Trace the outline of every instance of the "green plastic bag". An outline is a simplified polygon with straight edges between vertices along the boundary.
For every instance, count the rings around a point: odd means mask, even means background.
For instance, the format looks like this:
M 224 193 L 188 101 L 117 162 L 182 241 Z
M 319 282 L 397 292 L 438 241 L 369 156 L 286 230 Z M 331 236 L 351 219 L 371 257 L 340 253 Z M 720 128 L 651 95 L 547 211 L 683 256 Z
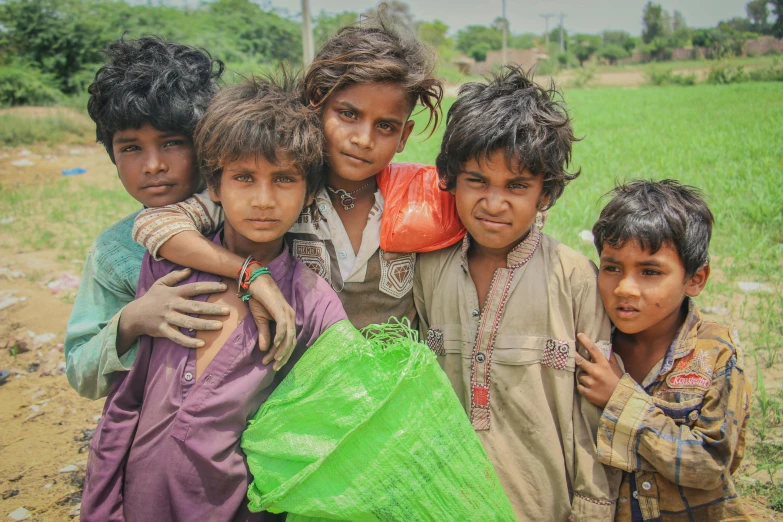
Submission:
M 449 382 L 428 347 L 416 341 L 417 334 L 402 324 L 372 326 L 360 333 L 346 320 L 330 327 L 305 354 L 251 420 L 240 442 L 254 479 L 248 490 L 251 511 L 289 512 L 288 522 L 322 520 L 379 521 L 457 520 L 512 521 L 516 519 L 493 468 Z

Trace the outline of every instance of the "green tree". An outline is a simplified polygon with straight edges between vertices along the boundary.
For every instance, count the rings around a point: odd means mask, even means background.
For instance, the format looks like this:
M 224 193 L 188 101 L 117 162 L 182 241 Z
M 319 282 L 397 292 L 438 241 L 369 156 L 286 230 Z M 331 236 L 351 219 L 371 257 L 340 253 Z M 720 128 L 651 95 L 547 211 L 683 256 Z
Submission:
M 673 11 L 672 24 L 672 32 L 677 32 L 677 31 L 687 27 L 685 19 L 681 12 L 677 10 Z
M 482 62 L 486 60 L 487 53 L 491 50 L 486 43 L 478 43 L 469 50 L 468 55 L 469 56 L 478 62 Z
M 481 44 L 485 44 L 488 50 L 499 50 L 502 46 L 502 34 L 494 28 L 478 25 L 472 25 L 464 28 L 457 32 L 456 39 L 456 48 L 468 55 L 471 49 Z
M 620 59 L 630 56 L 630 53 L 623 47 L 619 45 L 613 44 L 605 46 L 598 51 L 598 56 L 607 60 L 610 65 L 614 65 Z
M 580 66 L 583 66 L 584 62 L 588 60 L 601 46 L 601 36 L 582 34 L 576 34 L 571 39 L 569 50 L 572 52 L 579 62 Z
M 100 60 L 99 50 L 121 34 L 113 23 L 119 12 L 129 10 L 130 6 L 124 3 L 90 2 L 83 0 L 10 0 L 0 5 L 0 23 L 4 28 L 4 54 L 13 55 L 17 60 L 31 64 L 45 74 L 53 77 L 62 91 L 68 93 L 75 93 L 83 88 L 84 75 L 78 73 Z
M 771 0 L 772 9 L 771 12 L 776 16 L 776 20 L 773 24 L 771 28 L 770 34 L 774 36 L 779 39 L 783 39 L 783 0 Z
M 769 16 L 768 0 L 752 0 L 746 4 L 746 12 L 748 17 L 756 27 L 765 27 L 767 24 L 767 20 Z
M 334 35 L 343 27 L 350 25 L 355 24 L 359 18 L 358 13 L 346 11 L 336 14 L 330 14 L 323 11 L 315 18 L 313 31 L 314 37 L 314 41 L 316 49 L 320 49 L 326 41 Z
M 509 35 L 508 40 L 508 47 L 516 49 L 531 49 L 535 47 L 535 41 L 537 37 L 536 35 L 529 33 L 523 33 L 518 35 Z
M 445 23 L 439 20 L 436 20 L 432 22 L 420 22 L 417 26 L 417 37 L 423 42 L 433 47 L 438 48 L 448 45 L 450 41 L 446 34 L 449 28 Z
M 665 36 L 665 24 L 662 7 L 658 4 L 654 4 L 650 1 L 648 1 L 643 10 L 643 23 L 642 38 L 645 44 L 650 44 L 655 38 L 661 38 Z
M 636 45 L 634 39 L 628 32 L 622 31 L 607 31 L 602 32 L 602 39 L 605 46 L 615 45 L 623 48 L 628 53 L 632 52 Z

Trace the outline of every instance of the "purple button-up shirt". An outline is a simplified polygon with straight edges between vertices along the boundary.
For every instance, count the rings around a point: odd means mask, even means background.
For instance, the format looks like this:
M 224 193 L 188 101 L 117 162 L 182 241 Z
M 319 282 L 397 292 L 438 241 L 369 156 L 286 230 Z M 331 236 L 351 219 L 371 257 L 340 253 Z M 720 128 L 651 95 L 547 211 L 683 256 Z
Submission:
M 242 521 L 261 520 L 263 515 L 250 513 L 247 508 L 248 469 L 239 442 L 247 422 L 310 345 L 332 324 L 347 317 L 338 297 L 326 282 L 294 258 L 286 248 L 268 267 L 283 295 L 296 312 L 297 343 L 291 359 L 278 373 L 261 363 L 265 353 L 258 349 L 256 325 L 250 312 L 227 340 L 202 374 L 196 379 L 196 352 L 164 338 L 142 337 L 137 359 L 131 371 L 117 379 L 108 398 L 91 446 L 81 508 L 81 521 L 153 521 L 176 520 Z M 146 254 L 139 279 L 137 298 L 147 292 L 157 279 L 181 267 L 167 261 L 156 262 Z M 221 277 L 195 271 L 182 284 L 202 281 L 219 281 Z

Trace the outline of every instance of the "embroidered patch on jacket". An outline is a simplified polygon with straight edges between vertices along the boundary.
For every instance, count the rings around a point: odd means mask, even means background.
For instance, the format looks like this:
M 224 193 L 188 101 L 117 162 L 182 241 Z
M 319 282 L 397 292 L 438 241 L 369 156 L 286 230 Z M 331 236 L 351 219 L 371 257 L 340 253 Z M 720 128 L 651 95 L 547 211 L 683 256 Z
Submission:
M 569 350 L 569 345 L 568 341 L 562 340 L 548 339 L 546 343 L 542 360 L 542 365 L 563 371 L 567 365 Z
M 388 261 L 384 259 L 384 251 L 380 250 L 379 255 L 381 266 L 381 274 L 379 286 L 379 290 L 386 294 L 396 298 L 402 298 L 411 291 L 413 284 L 415 260 L 415 254 L 403 254 L 392 260 Z
M 701 373 L 693 372 L 687 372 L 683 373 L 672 373 L 666 378 L 666 382 L 669 387 L 673 389 L 678 388 L 696 388 L 706 390 L 709 388 L 711 382 L 709 378 Z
M 430 349 L 437 355 L 445 355 L 445 350 L 442 330 L 438 328 L 430 328 L 427 333 L 427 344 Z
M 325 279 L 331 286 L 331 281 L 330 260 L 324 243 L 319 241 L 294 240 L 292 248 L 295 257 L 318 275 Z

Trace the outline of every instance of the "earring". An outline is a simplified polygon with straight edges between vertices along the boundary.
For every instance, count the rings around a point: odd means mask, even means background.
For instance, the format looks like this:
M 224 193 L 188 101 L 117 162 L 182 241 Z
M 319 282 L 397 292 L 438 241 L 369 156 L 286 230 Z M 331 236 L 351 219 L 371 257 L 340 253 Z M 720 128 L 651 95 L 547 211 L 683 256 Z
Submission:
M 546 223 L 548 216 L 548 210 L 541 210 L 536 213 L 535 221 L 535 225 L 539 230 L 543 229 Z

